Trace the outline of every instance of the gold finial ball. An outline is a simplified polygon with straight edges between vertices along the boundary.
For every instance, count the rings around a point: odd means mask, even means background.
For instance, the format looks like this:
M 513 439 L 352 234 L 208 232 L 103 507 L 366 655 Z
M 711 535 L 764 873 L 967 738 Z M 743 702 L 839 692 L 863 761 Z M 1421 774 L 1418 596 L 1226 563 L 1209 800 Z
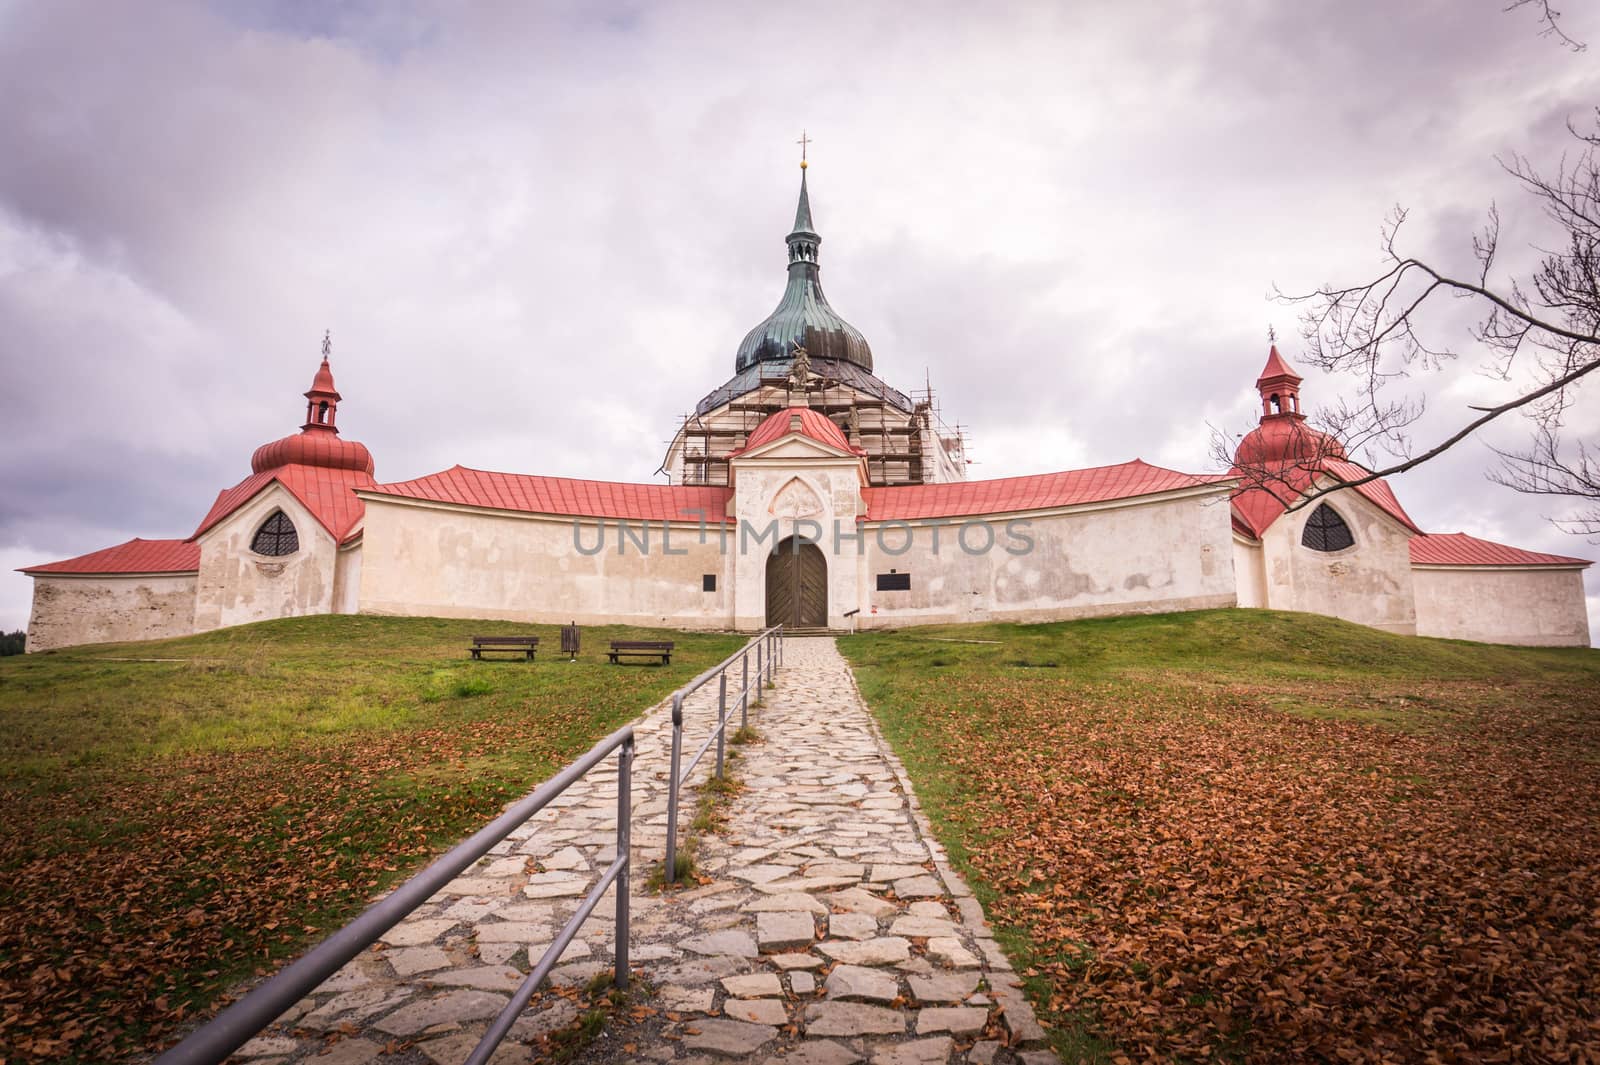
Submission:
M 807 169 L 808 163 L 803 159 L 800 164 L 801 169 Z

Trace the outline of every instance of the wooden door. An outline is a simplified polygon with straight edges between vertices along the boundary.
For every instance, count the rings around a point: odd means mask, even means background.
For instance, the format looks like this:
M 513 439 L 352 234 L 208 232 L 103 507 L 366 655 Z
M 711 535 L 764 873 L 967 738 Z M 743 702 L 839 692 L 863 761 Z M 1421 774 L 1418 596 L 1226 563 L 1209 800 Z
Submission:
M 782 624 L 793 627 L 827 627 L 827 568 L 825 556 L 815 544 L 795 541 L 792 537 L 780 542 L 767 561 L 766 582 L 767 625 Z

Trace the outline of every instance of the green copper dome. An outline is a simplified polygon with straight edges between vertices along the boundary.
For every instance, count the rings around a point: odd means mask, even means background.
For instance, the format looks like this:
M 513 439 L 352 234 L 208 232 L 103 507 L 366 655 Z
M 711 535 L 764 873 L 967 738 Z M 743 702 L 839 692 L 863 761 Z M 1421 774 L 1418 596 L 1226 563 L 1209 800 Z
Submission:
M 735 374 L 741 373 L 759 363 L 789 362 L 797 345 L 804 348 L 812 360 L 824 359 L 850 363 L 870 372 L 873 364 L 870 347 L 861 333 L 835 313 L 823 293 L 819 280 L 818 249 L 822 238 L 814 230 L 804 169 L 793 231 L 785 238 L 789 249 L 788 283 L 775 310 L 747 334 L 737 352 Z

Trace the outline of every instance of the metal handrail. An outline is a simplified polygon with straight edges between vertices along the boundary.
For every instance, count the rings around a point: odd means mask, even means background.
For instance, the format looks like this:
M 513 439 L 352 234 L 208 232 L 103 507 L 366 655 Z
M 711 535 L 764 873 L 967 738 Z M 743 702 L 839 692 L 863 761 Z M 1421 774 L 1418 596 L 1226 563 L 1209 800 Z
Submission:
M 450 882 L 612 752 L 619 752 L 616 856 L 467 1059 L 466 1065 L 484 1065 L 610 886 L 616 885 L 616 936 L 614 982 L 618 988 L 627 988 L 628 974 L 631 772 L 636 747 L 632 725 L 617 730 L 501 815 L 309 951 L 159 1057 L 155 1065 L 217 1065 Z
M 724 774 L 725 731 L 728 722 L 727 671 L 737 658 L 741 663 L 742 679 L 738 694 L 741 728 L 747 726 L 750 688 L 749 656 L 753 647 L 756 655 L 756 684 L 758 689 L 766 682 L 771 682 L 783 654 L 783 628 L 781 624 L 764 630 L 723 661 L 707 670 L 673 693 L 671 714 L 672 726 L 664 881 L 669 886 L 676 880 L 678 813 L 680 789 L 714 741 L 717 749 L 714 776 L 720 780 Z M 708 683 L 714 676 L 719 681 L 717 725 L 687 764 L 680 771 L 684 699 Z

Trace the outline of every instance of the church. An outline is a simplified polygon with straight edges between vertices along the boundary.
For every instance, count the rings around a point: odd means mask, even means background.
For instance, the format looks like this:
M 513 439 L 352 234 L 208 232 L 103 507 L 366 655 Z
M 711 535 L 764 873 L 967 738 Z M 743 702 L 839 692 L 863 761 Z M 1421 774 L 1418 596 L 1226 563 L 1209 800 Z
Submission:
M 409 481 L 381 483 L 368 448 L 343 436 L 328 341 L 308 392 L 299 431 L 256 448 L 248 477 L 219 493 L 187 539 L 137 539 L 78 557 L 24 568 L 35 584 L 26 649 L 34 652 L 87 643 L 164 638 L 282 617 L 334 612 L 750 631 L 772 624 L 821 631 L 980 621 L 1026 622 L 1237 606 L 1318 612 L 1398 633 L 1520 644 L 1586 646 L 1590 640 L 1581 578 L 1588 560 L 1519 549 L 1464 534 L 1424 533 L 1383 480 L 1370 480 L 1296 507 L 1306 491 L 1366 476 L 1336 441 L 1309 428 L 1300 409 L 1300 378 L 1273 346 L 1254 384 L 1262 396 L 1261 424 L 1241 441 L 1229 474 L 1193 474 L 1133 461 L 1103 467 L 988 480 L 968 480 L 965 438 L 943 421 L 930 392 L 902 392 L 878 376 L 868 340 L 833 310 L 820 287 L 820 247 L 803 168 L 783 293 L 775 309 L 738 344 L 731 377 L 699 399 L 671 440 L 656 483 L 608 482 L 455 467 Z

